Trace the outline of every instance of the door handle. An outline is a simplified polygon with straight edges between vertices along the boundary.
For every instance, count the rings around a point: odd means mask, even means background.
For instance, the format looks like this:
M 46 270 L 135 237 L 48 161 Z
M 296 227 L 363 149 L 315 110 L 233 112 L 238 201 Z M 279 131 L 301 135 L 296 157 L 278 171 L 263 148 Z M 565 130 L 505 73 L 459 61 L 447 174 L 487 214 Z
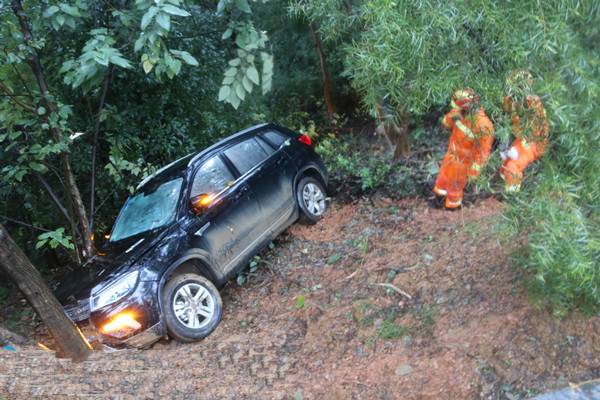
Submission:
M 242 186 L 237 190 L 237 191 L 234 197 L 235 200 L 238 200 L 246 194 L 247 191 L 248 193 L 249 187 L 246 185 Z

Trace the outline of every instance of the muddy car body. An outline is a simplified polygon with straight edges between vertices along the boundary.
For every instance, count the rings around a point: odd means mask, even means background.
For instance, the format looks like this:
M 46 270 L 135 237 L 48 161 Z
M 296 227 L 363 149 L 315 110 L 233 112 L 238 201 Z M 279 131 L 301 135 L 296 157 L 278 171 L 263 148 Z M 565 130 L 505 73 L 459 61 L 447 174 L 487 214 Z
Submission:
M 123 207 L 115 223 L 109 240 L 96 255 L 60 286 L 57 293 L 71 319 L 79 323 L 89 321 L 99 332 L 104 343 L 143 347 L 166 335 L 185 341 L 199 340 L 212 332 L 220 320 L 222 307 L 218 289 L 247 265 L 248 261 L 298 218 L 314 224 L 324 213 L 327 176 L 323 163 L 313 150 L 310 138 L 273 124 L 262 124 L 237 133 L 198 153 L 189 155 L 169 165 L 141 183 Z

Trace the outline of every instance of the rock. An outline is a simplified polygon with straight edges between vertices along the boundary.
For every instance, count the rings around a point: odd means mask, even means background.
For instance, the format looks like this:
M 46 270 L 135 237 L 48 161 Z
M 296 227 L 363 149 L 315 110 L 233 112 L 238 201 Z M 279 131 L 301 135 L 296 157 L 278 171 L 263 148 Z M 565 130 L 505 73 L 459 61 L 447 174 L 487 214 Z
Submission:
M 409 375 L 412 371 L 412 367 L 409 365 L 407 363 L 396 368 L 395 372 L 396 376 L 404 376 Z
M 365 356 L 365 352 L 363 347 L 362 346 L 358 346 L 356 349 L 356 353 L 358 357 L 362 357 L 361 358 Z

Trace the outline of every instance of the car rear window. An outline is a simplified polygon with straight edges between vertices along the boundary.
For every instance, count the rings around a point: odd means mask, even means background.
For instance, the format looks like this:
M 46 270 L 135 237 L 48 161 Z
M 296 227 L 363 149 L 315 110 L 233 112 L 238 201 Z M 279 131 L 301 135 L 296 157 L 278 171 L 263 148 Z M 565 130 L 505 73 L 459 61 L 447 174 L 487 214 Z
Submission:
M 229 184 L 234 181 L 234 177 L 221 159 L 217 155 L 204 163 L 197 172 L 192 185 L 191 194 L 191 198 L 202 194 L 215 194 L 223 190 Z
M 287 137 L 280 133 L 275 131 L 266 131 L 260 134 L 270 143 L 276 148 L 279 148 L 287 138 Z
M 224 153 L 242 175 L 267 158 L 267 154 L 259 144 L 255 138 L 251 138 L 237 144 L 224 151 Z

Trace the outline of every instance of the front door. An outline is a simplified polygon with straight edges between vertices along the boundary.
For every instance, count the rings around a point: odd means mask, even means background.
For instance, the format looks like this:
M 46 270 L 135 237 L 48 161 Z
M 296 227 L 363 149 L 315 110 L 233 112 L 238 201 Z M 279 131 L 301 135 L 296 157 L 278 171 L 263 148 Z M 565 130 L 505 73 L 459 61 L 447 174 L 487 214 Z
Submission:
M 189 232 L 192 236 L 192 246 L 207 250 L 218 267 L 224 275 L 228 275 L 243 259 L 246 251 L 253 245 L 257 232 L 257 226 L 260 220 L 260 209 L 256 198 L 247 183 L 242 180 L 237 180 L 218 154 L 203 163 L 196 173 L 193 181 L 190 195 L 190 199 L 207 198 L 199 216 L 205 224 L 194 227 L 194 232 Z

